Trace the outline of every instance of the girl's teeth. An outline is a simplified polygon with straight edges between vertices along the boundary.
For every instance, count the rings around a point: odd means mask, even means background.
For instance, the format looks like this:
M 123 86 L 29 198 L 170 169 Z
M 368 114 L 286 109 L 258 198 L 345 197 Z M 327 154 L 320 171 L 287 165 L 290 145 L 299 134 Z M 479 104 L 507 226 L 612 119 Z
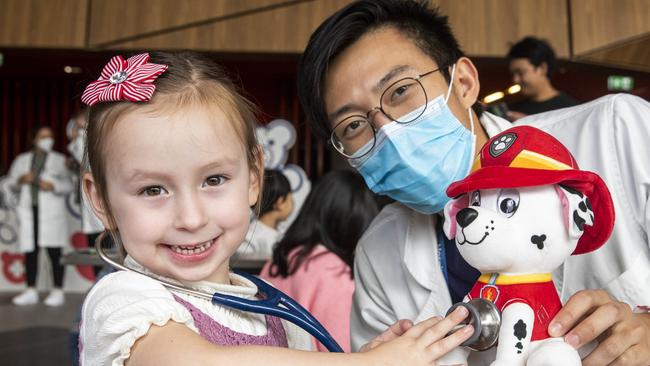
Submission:
M 213 243 L 212 239 L 211 240 L 204 243 L 196 245 L 186 246 L 172 246 L 172 250 L 180 254 L 186 255 L 197 254 L 202 252 L 208 249 Z

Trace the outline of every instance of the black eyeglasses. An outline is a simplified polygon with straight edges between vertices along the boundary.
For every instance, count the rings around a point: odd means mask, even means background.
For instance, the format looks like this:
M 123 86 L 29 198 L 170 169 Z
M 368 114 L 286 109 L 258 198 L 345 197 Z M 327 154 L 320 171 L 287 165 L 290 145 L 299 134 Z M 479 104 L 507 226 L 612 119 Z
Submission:
M 330 142 L 339 153 L 348 158 L 357 158 L 365 155 L 374 149 L 376 141 L 376 130 L 369 118 L 373 112 L 380 112 L 393 121 L 404 124 L 410 123 L 420 117 L 424 112 L 425 108 L 421 108 L 428 103 L 428 97 L 425 89 L 420 80 L 424 77 L 443 69 L 439 68 L 413 77 L 403 78 L 389 85 L 381 94 L 379 107 L 375 107 L 368 111 L 365 116 L 361 115 L 352 115 L 337 123 L 331 133 Z M 420 109 L 419 113 L 414 115 L 410 112 Z

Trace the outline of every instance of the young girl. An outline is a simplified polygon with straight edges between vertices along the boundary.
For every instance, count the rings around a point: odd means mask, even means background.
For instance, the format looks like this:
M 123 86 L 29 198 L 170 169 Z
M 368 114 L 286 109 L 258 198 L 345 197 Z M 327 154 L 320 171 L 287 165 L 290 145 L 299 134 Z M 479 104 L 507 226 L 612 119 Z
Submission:
M 213 305 L 209 301 L 167 289 L 153 278 L 162 278 L 208 293 L 219 292 L 252 299 L 258 291 L 251 282 L 229 271 L 229 259 L 243 241 L 249 222 L 250 207 L 256 204 L 263 176 L 261 151 L 256 141 L 252 124 L 255 119 L 251 104 L 238 94 L 232 84 L 215 64 L 194 54 L 162 54 L 142 54 L 128 58 L 114 57 L 104 69 L 100 78 L 86 89 L 81 100 L 91 106 L 87 135 L 87 151 L 92 175 L 84 175 L 84 188 L 96 213 L 113 238 L 126 252 L 125 265 L 148 275 L 119 271 L 104 277 L 89 292 L 83 306 L 80 344 L 82 365 L 259 365 L 353 365 L 357 364 L 428 365 L 469 337 L 473 331 L 470 325 L 449 336 L 444 336 L 467 315 L 462 310 L 442 320 L 435 317 L 413 326 L 405 321 L 397 323 L 368 345 L 363 353 L 337 354 L 299 351 L 310 346 L 309 337 L 297 327 L 274 318 Z
M 354 285 L 352 270 L 356 245 L 362 235 L 378 212 L 378 206 L 372 193 L 366 186 L 362 177 L 352 170 L 335 170 L 323 176 L 310 193 L 296 219 L 287 230 L 283 238 L 273 250 L 273 259 L 262 268 L 261 277 L 300 303 L 321 322 L 346 352 L 350 350 L 350 315 Z M 325 347 L 319 343 L 314 344 L 319 351 L 326 351 Z

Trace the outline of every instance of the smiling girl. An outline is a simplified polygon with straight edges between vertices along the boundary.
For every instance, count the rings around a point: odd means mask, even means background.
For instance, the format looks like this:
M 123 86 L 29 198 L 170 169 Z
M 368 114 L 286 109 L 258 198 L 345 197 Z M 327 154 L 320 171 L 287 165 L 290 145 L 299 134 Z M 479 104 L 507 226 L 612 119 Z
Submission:
M 243 241 L 248 228 L 250 210 L 258 201 L 263 172 L 261 150 L 255 139 L 253 124 L 255 117 L 253 106 L 240 95 L 218 66 L 196 54 L 161 54 L 140 54 L 125 60 L 116 55 L 105 68 L 100 78 L 88 86 L 81 100 L 90 106 L 87 136 L 87 153 L 92 173 L 83 177 L 84 188 L 96 213 L 113 239 L 126 253 L 124 264 L 145 274 L 121 271 L 106 276 L 93 287 L 84 302 L 80 337 L 81 363 L 87 365 L 200 365 L 208 364 L 269 365 L 325 364 L 330 365 L 429 365 L 470 336 L 472 327 L 445 337 L 451 328 L 466 316 L 460 311 L 444 319 L 432 318 L 417 325 L 399 321 L 366 348 L 367 352 L 352 354 L 303 352 L 311 347 L 309 335 L 298 328 L 277 318 L 214 305 L 207 300 L 167 289 L 154 279 L 163 279 L 206 292 L 219 292 L 251 299 L 257 294 L 257 287 L 248 280 L 229 271 L 229 259 Z

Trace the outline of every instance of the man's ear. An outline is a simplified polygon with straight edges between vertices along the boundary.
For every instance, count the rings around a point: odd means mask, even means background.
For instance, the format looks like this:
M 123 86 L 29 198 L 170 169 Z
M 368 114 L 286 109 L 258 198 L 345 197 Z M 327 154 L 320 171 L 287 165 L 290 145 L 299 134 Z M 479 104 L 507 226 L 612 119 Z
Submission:
M 466 57 L 461 57 L 456 64 L 456 69 L 453 81 L 454 85 L 452 89 L 459 101 L 463 109 L 467 109 L 474 105 L 477 100 L 480 89 L 480 85 L 479 81 L 478 72 L 472 61 Z
M 541 74 L 546 77 L 548 77 L 548 64 L 545 62 L 543 62 L 539 64 L 541 65 L 536 66 L 536 67 L 540 73 Z
M 450 200 L 445 206 L 443 211 L 444 215 L 443 230 L 448 239 L 454 239 L 456 235 L 456 215 L 462 208 L 468 207 L 469 201 L 468 195 L 465 194 L 458 198 Z
M 95 214 L 100 220 L 106 229 L 112 228 L 108 219 L 108 213 L 106 209 L 103 201 L 98 190 L 91 173 L 88 172 L 83 174 L 82 181 L 82 188 L 90 204 L 92 210 Z
M 583 235 L 585 225 L 592 226 L 594 223 L 594 213 L 587 197 L 582 193 L 572 188 L 565 186 L 555 185 L 556 191 L 561 202 L 563 218 L 567 231 L 570 237 L 574 239 L 578 239 Z

